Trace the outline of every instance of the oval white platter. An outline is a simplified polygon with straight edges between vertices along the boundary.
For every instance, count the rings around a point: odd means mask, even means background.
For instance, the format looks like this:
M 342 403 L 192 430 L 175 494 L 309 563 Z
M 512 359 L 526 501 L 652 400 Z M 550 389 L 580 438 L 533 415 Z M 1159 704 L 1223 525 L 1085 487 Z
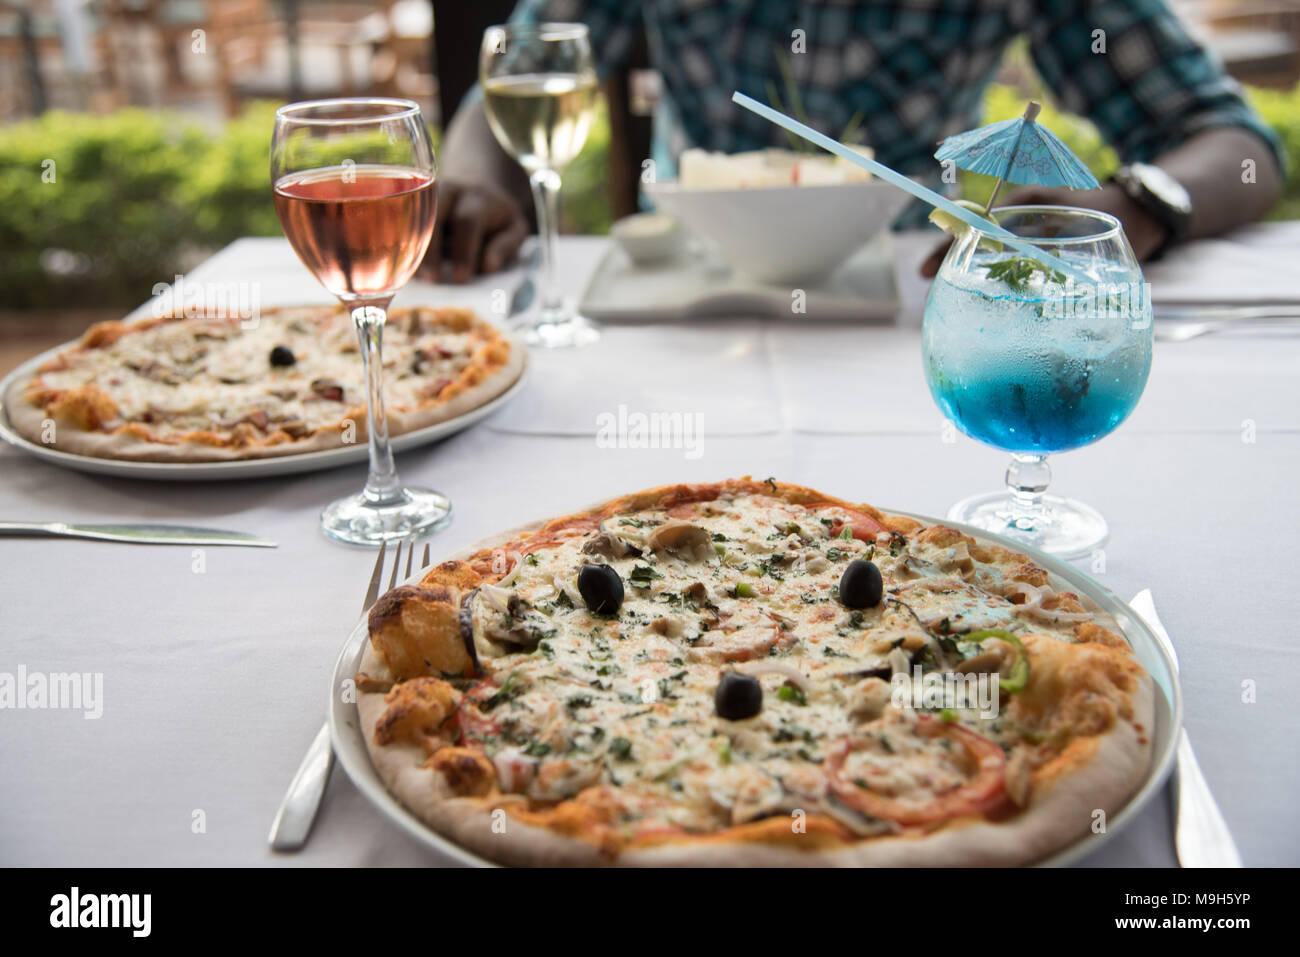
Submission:
M 0 403 L 0 439 L 39 458 L 59 466 L 88 473 L 160 481 L 202 481 L 243 479 L 294 474 L 331 468 L 368 459 L 368 445 L 364 442 L 333 449 L 237 461 L 180 463 L 144 462 L 92 457 L 60 451 L 32 441 L 14 430 Z M 520 376 L 506 391 L 484 404 L 452 419 L 394 436 L 390 442 L 395 452 L 435 442 L 459 432 L 492 414 L 512 399 L 524 385 L 529 365 L 526 357 Z M 6 395 L 11 382 L 32 373 L 41 364 L 73 344 L 68 343 L 36 356 L 0 379 L 0 400 Z M 527 355 L 527 346 L 511 336 L 512 346 Z
M 928 524 L 942 524 L 962 530 L 968 535 L 1026 554 L 1053 576 L 1116 621 L 1136 655 L 1155 683 L 1152 761 L 1144 781 L 1127 802 L 1109 821 L 1104 833 L 1089 834 L 1034 864 L 1038 866 L 1064 866 L 1074 863 L 1115 837 L 1162 790 L 1174 764 L 1178 732 L 1183 721 L 1183 700 L 1175 666 L 1153 634 L 1127 604 L 1086 574 L 1064 561 L 989 532 L 913 513 L 881 508 L 886 514 L 905 515 Z M 471 866 L 496 866 L 429 828 L 389 792 L 372 764 L 361 732 L 352 686 L 368 634 L 365 615 L 353 628 L 336 660 L 329 691 L 328 716 L 335 753 L 353 783 L 388 819 L 437 856 L 438 863 Z M 418 581 L 426 572 L 420 571 L 410 581 Z

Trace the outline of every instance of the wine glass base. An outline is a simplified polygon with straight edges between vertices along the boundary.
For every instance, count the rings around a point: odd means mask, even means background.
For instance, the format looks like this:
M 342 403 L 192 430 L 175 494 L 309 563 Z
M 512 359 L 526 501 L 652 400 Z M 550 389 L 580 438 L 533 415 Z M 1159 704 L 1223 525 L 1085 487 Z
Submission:
M 528 345 L 539 348 L 571 348 L 584 346 L 598 341 L 601 335 L 599 326 L 592 320 L 575 313 L 553 316 L 544 313 L 516 327 L 516 332 Z
M 321 529 L 327 537 L 343 543 L 375 547 L 385 541 L 425 537 L 445 527 L 451 522 L 452 508 L 449 499 L 436 491 L 418 488 L 403 488 L 398 498 L 390 503 L 376 504 L 360 493 L 339 499 L 329 504 L 321 513 Z
M 1005 491 L 973 496 L 958 502 L 949 509 L 948 518 L 977 528 L 996 533 L 1012 540 L 1063 558 L 1075 558 L 1088 555 L 1105 543 L 1109 533 L 1107 524 L 1099 512 L 1082 502 L 1053 495 L 1043 495 L 1042 500 L 1045 513 L 1044 519 L 1029 519 L 1016 509 L 1012 496 Z

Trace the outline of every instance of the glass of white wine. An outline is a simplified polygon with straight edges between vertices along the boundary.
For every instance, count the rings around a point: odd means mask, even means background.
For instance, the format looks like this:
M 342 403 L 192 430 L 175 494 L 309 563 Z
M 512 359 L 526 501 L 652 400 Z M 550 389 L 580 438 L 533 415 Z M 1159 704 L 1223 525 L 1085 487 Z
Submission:
M 600 337 L 597 324 L 577 313 L 555 280 L 558 193 L 561 186 L 561 171 L 582 150 L 594 115 L 598 87 L 586 25 L 570 23 L 496 25 L 485 30 L 480 56 L 480 78 L 487 121 L 503 149 L 520 163 L 529 176 L 535 203 L 542 258 L 537 309 L 527 318 L 520 332 L 529 344 L 549 348 L 587 345 Z

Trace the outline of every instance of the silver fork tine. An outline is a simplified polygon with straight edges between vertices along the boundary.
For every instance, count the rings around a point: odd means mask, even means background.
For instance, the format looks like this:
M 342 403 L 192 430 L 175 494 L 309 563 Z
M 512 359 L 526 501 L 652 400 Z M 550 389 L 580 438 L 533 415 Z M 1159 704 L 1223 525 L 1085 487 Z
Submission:
M 412 576 L 413 568 L 413 562 L 415 547 L 415 543 L 413 540 L 409 546 L 407 553 L 406 572 L 406 577 L 408 580 Z
M 430 547 L 428 542 L 426 541 L 423 552 L 422 568 L 427 568 L 431 565 L 430 552 Z
M 373 605 L 377 599 L 382 576 L 386 547 L 386 542 L 382 542 L 364 600 L 363 611 Z
M 398 547 L 396 547 L 396 555 L 394 555 L 393 570 L 393 574 L 389 579 L 389 588 L 396 588 L 398 585 L 398 574 L 402 569 L 402 542 L 398 542 Z

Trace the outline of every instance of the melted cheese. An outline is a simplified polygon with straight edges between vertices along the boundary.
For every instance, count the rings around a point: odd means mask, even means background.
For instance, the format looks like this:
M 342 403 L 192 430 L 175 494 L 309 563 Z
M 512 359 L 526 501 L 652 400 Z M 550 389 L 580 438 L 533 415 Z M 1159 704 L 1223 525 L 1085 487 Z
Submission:
M 997 593 L 1003 581 L 996 565 L 970 561 L 963 545 L 940 547 L 886 535 L 875 543 L 829 536 L 836 519 L 852 518 L 835 507 L 814 511 L 763 496 L 739 496 L 666 512 L 658 510 L 609 518 L 602 527 L 642 551 L 610 560 L 581 551 L 595 532 L 529 554 L 518 567 L 504 602 L 476 598 L 474 624 L 501 656 L 487 660 L 493 689 L 505 689 L 484 708 L 486 724 L 470 734 L 500 765 L 505 755 L 512 771 L 502 784 L 541 800 L 560 800 L 598 782 L 617 786 L 628 830 L 674 826 L 701 832 L 780 813 L 827 806 L 823 762 L 830 748 L 847 739 L 855 742 L 847 773 L 874 791 L 918 803 L 959 786 L 970 769 L 947 751 L 950 741 L 915 735 L 916 711 L 883 701 L 882 682 L 866 677 L 920 659 L 939 672 L 987 648 L 960 640 L 961 633 L 987 627 L 1026 631 L 1015 605 Z M 742 721 L 718 717 L 713 697 L 724 669 L 755 659 L 780 664 L 781 669 L 761 669 L 762 711 Z M 578 570 L 594 560 L 612 565 L 625 585 L 625 599 L 616 616 L 596 615 L 586 609 L 577 586 Z M 881 570 L 887 597 L 878 608 L 851 611 L 838 601 L 838 583 L 854 558 L 870 558 Z M 652 530 L 673 519 L 706 528 L 718 554 L 699 561 L 649 549 Z M 970 708 L 948 715 L 1010 749 L 1021 739 L 1014 722 Z M 1069 628 L 1033 622 L 1033 630 L 1063 642 L 1074 640 Z M 858 829 L 889 829 L 888 823 L 861 820 Z M 804 679 L 792 684 L 780 670 L 794 668 Z
M 348 410 L 365 403 L 364 374 L 356 334 L 348 315 L 330 307 L 269 310 L 247 329 L 234 319 L 194 319 L 166 322 L 127 332 L 110 346 L 70 351 L 39 375 L 44 388 L 63 391 L 91 384 L 106 392 L 117 405 L 122 421 L 146 423 L 161 442 L 202 429 L 224 433 L 247 421 L 265 435 L 287 422 L 297 438 L 338 423 Z M 419 310 L 400 310 L 385 327 L 383 347 L 386 405 L 390 413 L 413 410 L 460 374 L 482 338 L 473 332 L 455 332 L 427 318 L 416 321 Z M 292 366 L 271 366 L 270 353 L 277 345 L 289 348 L 297 361 Z M 342 387 L 341 399 L 321 394 L 311 387 L 316 380 L 328 380 Z

